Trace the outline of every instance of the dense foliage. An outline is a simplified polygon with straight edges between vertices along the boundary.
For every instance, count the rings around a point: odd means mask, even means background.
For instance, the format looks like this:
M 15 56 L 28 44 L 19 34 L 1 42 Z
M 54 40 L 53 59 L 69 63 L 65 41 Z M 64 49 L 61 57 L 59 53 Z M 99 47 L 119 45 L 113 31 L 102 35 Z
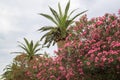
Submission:
M 65 44 L 63 49 L 61 49 L 56 53 L 60 56 L 57 57 L 58 61 L 60 61 L 65 70 L 68 71 L 65 75 L 68 80 L 81 80 L 79 79 L 86 80 L 119 80 L 120 78 L 120 49 L 120 17 L 115 15 L 116 14 L 105 14 L 104 16 L 91 19 L 92 20 L 87 20 L 86 14 L 81 18 L 79 22 L 76 22 L 76 24 L 78 24 L 71 29 L 75 32 L 69 34 L 69 35 L 66 39 L 66 44 Z
M 7 79 L 7 76 L 4 76 L 5 80 L 14 80 L 18 80 L 21 78 L 20 77 L 16 75 L 20 74 L 22 74 L 21 77 L 22 78 L 21 80 L 120 80 L 120 33 L 120 17 L 119 15 L 111 14 L 106 14 L 103 16 L 99 17 L 88 20 L 86 15 L 82 16 L 79 21 L 76 22 L 76 25 L 70 28 L 69 29 L 69 34 L 66 38 L 66 42 L 63 48 L 60 48 L 54 53 L 58 56 L 54 57 L 51 57 L 43 55 L 44 56 L 34 56 L 33 59 L 27 62 L 22 60 L 24 59 L 24 56 L 17 56 L 14 60 L 20 68 L 16 68 L 10 67 L 10 70 L 15 71 L 18 73 L 9 73 L 13 75 L 14 75 L 15 78 L 10 79 Z M 20 71 L 24 70 L 22 73 L 20 72 L 16 71 L 18 70 L 20 70 Z M 17 79 L 16 78 L 16 77 L 19 78 Z

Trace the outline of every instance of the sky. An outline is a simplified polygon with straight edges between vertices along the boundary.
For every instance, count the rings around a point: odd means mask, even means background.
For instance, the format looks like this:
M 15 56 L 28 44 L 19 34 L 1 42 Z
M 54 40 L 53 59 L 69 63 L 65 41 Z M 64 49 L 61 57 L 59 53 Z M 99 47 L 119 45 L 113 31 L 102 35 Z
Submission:
M 49 7 L 47 6 L 50 6 L 56 10 L 58 10 L 57 7 L 58 2 L 60 2 L 61 5 L 63 10 L 64 10 L 65 6 L 68 1 L 69 0 L 0 0 L 0 74 L 2 74 L 5 67 L 7 65 L 11 63 L 16 54 L 10 54 L 11 52 L 22 51 L 17 45 L 18 45 L 17 41 L 23 42 L 23 38 L 25 37 L 29 40 L 33 40 L 36 41 L 40 39 L 41 35 L 43 35 L 44 34 L 37 31 L 37 30 L 43 26 L 52 25 L 54 24 L 50 22 L 50 21 L 43 17 L 37 14 L 42 13 L 46 13 L 50 14 Z M 103 16 L 106 13 L 117 13 L 118 9 L 120 9 L 120 0 L 71 0 L 71 5 L 70 10 L 72 10 L 78 8 L 79 8 L 76 12 L 76 13 L 81 12 L 85 10 L 88 10 L 88 12 L 86 13 L 89 19 L 95 17 Z M 53 55 L 55 49 L 56 51 L 57 47 L 56 45 L 49 48 L 50 49 L 46 48 L 41 51 L 43 54 L 45 51 L 51 55 Z M 42 40 L 41 45 L 43 42 Z M 76 21 L 78 19 L 77 17 Z

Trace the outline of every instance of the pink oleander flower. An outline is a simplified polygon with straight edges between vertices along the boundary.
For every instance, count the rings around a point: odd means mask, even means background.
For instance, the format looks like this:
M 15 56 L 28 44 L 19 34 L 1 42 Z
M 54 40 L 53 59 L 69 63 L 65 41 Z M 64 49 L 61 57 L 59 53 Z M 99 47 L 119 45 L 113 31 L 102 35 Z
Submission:
M 85 63 L 89 66 L 90 64 L 90 62 Z
M 97 26 L 99 26 L 103 24 L 103 21 L 100 21 L 96 22 Z
M 62 71 L 65 69 L 63 68 L 65 67 L 61 66 L 58 68 Z
M 95 61 L 96 63 L 100 60 L 99 59 L 98 57 L 95 57 Z
M 100 51 L 97 55 L 97 56 L 101 56 L 102 54 Z
M 36 76 L 38 79 L 41 75 L 41 72 L 39 72 Z
M 104 62 L 107 60 L 106 57 L 103 57 L 102 60 Z
M 52 75 L 51 74 L 50 79 L 55 78 L 55 77 L 56 76 Z
M 28 71 L 25 73 L 29 76 L 32 74 L 30 73 L 32 72 Z
M 101 16 L 103 17 L 99 17 L 99 20 L 103 22 L 105 20 L 105 16 Z
M 91 54 L 90 57 L 92 59 L 96 56 L 93 54 Z
M 65 48 L 71 45 L 73 43 L 71 42 L 67 42 L 66 44 L 65 42 L 64 48 Z
M 108 58 L 108 63 L 112 63 L 114 60 L 113 58 Z
M 33 69 L 37 69 L 37 66 L 35 65 L 34 64 Z

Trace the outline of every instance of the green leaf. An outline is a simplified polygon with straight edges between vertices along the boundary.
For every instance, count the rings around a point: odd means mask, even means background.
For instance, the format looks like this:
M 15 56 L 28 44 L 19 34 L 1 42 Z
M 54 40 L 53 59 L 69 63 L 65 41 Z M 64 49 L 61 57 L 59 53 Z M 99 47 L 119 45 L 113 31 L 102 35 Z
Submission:
M 25 37 L 24 40 L 26 44 L 28 47 L 29 49 L 30 47 L 29 48 L 30 45 L 27 39 Z
M 18 43 L 25 47 L 26 47 L 26 45 L 18 41 L 17 40 Z
M 67 28 L 70 24 L 72 24 L 73 21 L 71 20 L 67 20 L 66 23 L 65 27 Z
M 62 22 L 64 25 L 65 27 L 65 21 L 67 20 L 69 7 L 70 7 L 70 0 L 69 1 L 66 6 L 64 13 L 64 16 Z
M 24 38 L 24 42 L 25 41 L 28 52 L 27 54 L 30 54 L 31 48 L 30 44 L 26 38 Z
M 34 54 L 33 49 L 33 41 L 31 39 L 30 45 L 30 49 L 29 47 L 30 54 L 28 55 Z
M 23 45 L 18 45 L 19 47 L 26 51 L 26 53 L 30 53 L 29 52 L 27 48 L 22 46 Z
M 54 40 L 53 45 L 54 46 L 56 42 Z
M 28 50 L 27 46 L 22 43 L 18 41 L 21 45 L 18 45 L 18 46 L 27 52 L 28 52 Z
M 52 21 L 54 24 L 58 25 L 57 22 L 49 15 L 40 13 L 42 14 L 39 15 L 41 15 Z
M 53 29 L 55 28 L 52 26 L 45 26 L 41 28 L 37 31 L 43 31 L 41 32 L 46 31 Z
M 33 52 L 36 53 L 40 50 L 42 49 L 40 48 L 37 49 Z
M 44 45 L 47 45 L 48 48 L 52 43 L 54 41 L 53 38 L 55 37 L 53 33 L 51 32 L 47 33 L 47 36 L 45 38 Z
M 66 6 L 65 11 L 64 15 L 65 14 L 66 17 L 70 6 L 70 0 L 69 1 Z
M 37 48 L 38 47 L 40 46 L 39 41 L 37 41 L 33 48 L 33 50 L 34 52 Z
M 59 15 L 59 17 L 62 17 L 62 12 L 61 8 L 60 3 L 58 3 Z
M 60 21 L 59 15 L 58 14 L 53 8 L 49 7 L 49 8 L 57 22 L 59 23 Z
M 68 16 L 68 20 L 70 17 L 77 9 L 73 9 L 75 10 L 71 11 L 69 15 Z
M 71 19 L 72 21 L 77 17 L 82 14 L 88 11 L 87 9 L 86 11 L 84 11 L 78 14 Z
M 44 38 L 51 34 L 52 33 L 48 32 L 42 36 L 40 40 L 40 41 L 44 39 L 42 38 Z

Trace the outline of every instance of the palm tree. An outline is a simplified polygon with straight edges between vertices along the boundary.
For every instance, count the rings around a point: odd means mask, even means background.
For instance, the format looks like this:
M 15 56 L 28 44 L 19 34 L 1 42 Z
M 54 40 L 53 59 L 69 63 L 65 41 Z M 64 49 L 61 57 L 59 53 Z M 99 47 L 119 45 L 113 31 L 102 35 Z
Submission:
M 54 8 L 49 7 L 50 10 L 53 16 L 53 17 L 50 15 L 41 13 L 40 15 L 41 15 L 46 18 L 53 22 L 55 25 L 56 26 L 45 26 L 39 29 L 38 31 L 43 31 L 41 32 L 46 31 L 48 31 L 46 34 L 41 37 L 41 41 L 42 40 L 45 38 L 44 46 L 45 45 L 47 45 L 48 48 L 52 43 L 54 46 L 55 43 L 60 41 L 65 40 L 66 37 L 68 33 L 67 32 L 68 27 L 73 23 L 74 19 L 78 17 L 80 15 L 86 12 L 87 10 L 80 13 L 79 13 L 73 17 L 71 19 L 71 15 L 76 11 L 76 9 L 72 11 L 68 14 L 69 9 L 70 5 L 70 1 L 69 1 L 66 6 L 64 13 L 62 12 L 61 7 L 59 2 L 58 5 L 59 13 L 56 13 L 58 12 L 53 9 Z
M 27 78 L 25 75 L 26 68 L 21 67 L 21 65 L 18 65 L 20 64 L 15 61 L 13 61 L 13 63 L 9 65 L 8 64 L 4 70 L 5 71 L 2 75 L 2 79 L 7 80 L 26 80 Z
M 34 56 L 36 56 L 41 55 L 36 53 L 40 50 L 42 49 L 38 46 L 40 46 L 39 41 L 38 41 L 34 44 L 32 39 L 30 42 L 25 38 L 24 37 L 25 44 L 22 43 L 18 41 L 20 44 L 18 46 L 24 50 L 24 52 L 13 52 L 15 53 L 19 53 L 26 54 L 26 58 L 27 56 L 28 60 L 32 60 Z
M 38 40 L 36 43 L 33 43 L 32 39 L 30 42 L 25 38 L 24 37 L 25 44 L 22 43 L 18 41 L 20 44 L 18 46 L 24 50 L 24 52 L 12 52 L 15 53 L 19 53 L 22 55 L 19 55 L 14 58 L 14 62 L 10 65 L 9 65 L 4 69 L 5 71 L 2 76 L 2 79 L 7 80 L 21 80 L 26 79 L 25 74 L 24 76 L 25 70 L 25 68 L 26 70 L 28 66 L 29 68 L 29 64 L 30 65 L 32 60 L 39 57 L 37 56 L 40 55 L 36 53 L 40 50 L 42 49 L 39 47 L 40 45 Z

